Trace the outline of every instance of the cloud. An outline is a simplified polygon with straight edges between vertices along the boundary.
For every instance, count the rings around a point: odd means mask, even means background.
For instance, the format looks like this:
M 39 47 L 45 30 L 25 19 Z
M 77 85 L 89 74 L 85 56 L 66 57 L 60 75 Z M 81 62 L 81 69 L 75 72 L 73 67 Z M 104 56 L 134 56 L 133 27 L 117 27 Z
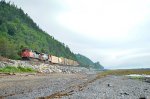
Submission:
M 80 36 L 85 36 L 92 39 L 103 40 L 105 41 L 109 39 L 110 41 L 119 40 L 125 39 L 126 41 L 129 37 L 133 36 L 132 33 L 129 33 L 130 29 L 134 26 L 138 24 L 142 21 L 149 11 L 148 9 L 147 11 L 148 6 L 145 6 L 147 2 L 144 3 L 139 1 L 138 2 L 124 1 L 117 0 L 113 1 L 113 2 L 109 0 L 103 1 L 99 0 L 95 0 L 91 2 L 91 0 L 84 0 L 81 2 L 80 2 L 77 0 L 73 1 L 65 0 L 68 5 L 70 8 L 70 10 L 62 13 L 58 16 L 58 23 L 59 23 L 64 26 L 68 27 L 68 29 L 72 29 L 72 30 L 77 32 L 78 33 L 82 35 Z

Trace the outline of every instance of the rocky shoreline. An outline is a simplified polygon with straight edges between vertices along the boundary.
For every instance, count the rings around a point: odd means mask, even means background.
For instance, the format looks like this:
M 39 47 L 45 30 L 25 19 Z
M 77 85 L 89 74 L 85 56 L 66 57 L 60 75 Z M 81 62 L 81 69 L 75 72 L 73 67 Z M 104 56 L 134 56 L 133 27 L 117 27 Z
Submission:
M 52 74 L 40 75 L 42 74 L 23 76 L 14 75 L 8 76 L 0 76 L 0 98 L 9 99 L 150 99 L 150 83 L 145 82 L 143 81 L 131 79 L 126 76 L 112 76 L 112 75 L 97 79 L 95 74 L 62 74 L 54 73 L 56 74 Z
M 111 76 L 113 75 L 103 78 L 99 79 L 91 83 L 81 91 L 74 92 L 72 95 L 63 97 L 62 99 L 150 99 L 150 83 L 147 83 L 139 80 L 129 79 L 127 77 L 123 76 Z

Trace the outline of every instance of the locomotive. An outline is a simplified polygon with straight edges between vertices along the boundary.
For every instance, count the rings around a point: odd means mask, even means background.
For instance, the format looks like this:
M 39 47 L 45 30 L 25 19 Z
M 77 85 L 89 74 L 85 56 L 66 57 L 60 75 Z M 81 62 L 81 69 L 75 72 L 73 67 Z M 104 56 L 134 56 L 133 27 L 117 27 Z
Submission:
M 25 60 L 30 60 L 35 59 L 41 61 L 48 62 L 52 64 L 67 65 L 74 66 L 78 66 L 79 65 L 78 62 L 73 60 L 62 57 L 58 57 L 53 55 L 42 53 L 36 52 L 38 51 L 33 51 L 27 48 L 26 48 L 22 50 L 21 55 L 22 59 Z

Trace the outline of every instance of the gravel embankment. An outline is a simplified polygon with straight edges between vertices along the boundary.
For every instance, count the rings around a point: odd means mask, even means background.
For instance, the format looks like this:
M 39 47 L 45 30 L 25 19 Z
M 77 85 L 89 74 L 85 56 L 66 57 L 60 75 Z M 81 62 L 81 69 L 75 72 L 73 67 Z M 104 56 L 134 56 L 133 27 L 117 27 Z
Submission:
M 30 99 L 34 98 L 43 99 L 43 98 L 48 99 L 58 98 L 67 99 L 141 99 L 150 99 L 150 83 L 138 80 L 130 79 L 128 77 L 122 76 L 109 76 L 99 79 L 95 79 L 96 75 L 94 74 L 87 75 L 71 74 L 53 74 L 45 75 L 37 74 L 39 75 L 20 76 L 16 75 L 12 76 L 0 76 L 0 98 L 13 99 Z
M 8 66 L 23 67 L 28 67 L 38 71 L 38 72 L 45 73 L 62 73 L 66 74 L 79 73 L 88 73 L 93 72 L 95 71 L 91 69 L 91 70 L 88 69 L 83 67 L 75 66 L 62 66 L 55 64 L 44 63 L 36 61 L 30 61 L 14 60 L 8 59 L 4 61 L 0 61 L 0 68 L 2 68 Z

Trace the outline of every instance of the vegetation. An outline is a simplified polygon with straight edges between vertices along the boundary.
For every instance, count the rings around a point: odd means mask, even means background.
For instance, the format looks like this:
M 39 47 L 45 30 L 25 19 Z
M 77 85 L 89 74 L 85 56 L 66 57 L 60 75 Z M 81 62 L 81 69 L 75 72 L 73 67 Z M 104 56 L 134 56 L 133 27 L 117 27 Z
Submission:
M 150 70 L 144 69 L 128 69 L 126 70 L 109 70 L 99 73 L 98 76 L 102 76 L 113 75 L 119 75 L 117 76 L 125 75 L 135 74 L 139 74 L 143 75 L 141 74 L 150 75 Z
M 32 72 L 37 72 L 31 68 L 27 67 L 17 67 L 11 66 L 7 66 L 3 68 L 0 68 L 0 72 L 5 73 L 19 73 Z
M 141 76 L 132 76 L 130 77 L 129 75 L 129 78 L 133 79 L 142 80 L 144 78 Z
M 113 75 L 120 76 L 134 74 L 136 74 L 143 75 L 141 74 L 150 75 L 150 70 L 142 69 L 128 69 L 126 70 L 109 70 L 102 72 L 98 73 L 95 79 L 95 80 L 105 77 L 109 75 Z M 140 79 L 140 78 L 139 77 L 139 79 Z
M 77 61 L 79 62 L 80 66 L 88 68 L 93 68 L 98 70 L 103 69 L 105 68 L 102 66 L 102 64 L 101 66 L 99 62 L 93 63 L 95 62 L 93 62 L 88 58 L 80 54 L 76 54 Z
M 7 3 L 3 0 L 1 0 L 0 3 L 0 55 L 3 56 L 13 59 L 19 59 L 20 57 L 20 52 L 22 48 L 29 48 L 33 50 L 35 50 L 39 52 L 42 52 L 58 56 L 65 57 L 71 59 L 76 60 L 76 57 L 73 52 L 70 51 L 69 47 L 55 39 L 55 38 L 51 36 L 41 29 L 38 26 L 28 15 L 27 13 L 25 14 L 21 8 L 17 8 L 17 6 L 9 2 Z

